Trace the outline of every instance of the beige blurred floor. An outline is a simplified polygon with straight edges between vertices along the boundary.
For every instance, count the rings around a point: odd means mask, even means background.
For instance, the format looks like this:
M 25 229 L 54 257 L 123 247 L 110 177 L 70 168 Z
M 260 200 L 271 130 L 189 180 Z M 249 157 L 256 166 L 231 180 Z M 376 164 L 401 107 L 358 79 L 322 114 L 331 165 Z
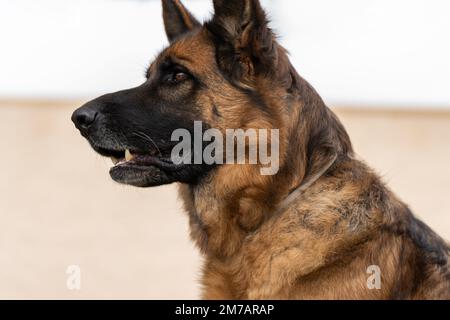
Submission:
M 0 137 L 3 150 L 0 171 L 0 298 L 100 298 L 197 299 L 200 258 L 188 239 L 187 219 L 181 211 L 174 186 L 148 190 L 139 190 L 114 184 L 108 177 L 109 162 L 94 154 L 70 123 L 70 116 L 77 103 L 45 103 L 41 104 L 2 102 L 0 106 Z M 391 187 L 429 224 L 446 238 L 450 238 L 450 113 L 438 112 L 409 112 L 357 111 L 353 109 L 340 109 L 339 114 L 351 135 L 357 152 L 382 174 Z M 80 291 L 69 291 L 66 287 L 66 268 L 70 265 L 80 265 L 82 273 L 82 287 Z

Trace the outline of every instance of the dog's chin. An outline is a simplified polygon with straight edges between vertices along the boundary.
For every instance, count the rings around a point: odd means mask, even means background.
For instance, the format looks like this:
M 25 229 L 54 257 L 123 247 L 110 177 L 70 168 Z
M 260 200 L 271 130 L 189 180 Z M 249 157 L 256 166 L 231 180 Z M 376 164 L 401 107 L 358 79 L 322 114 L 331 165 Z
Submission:
M 122 165 L 114 166 L 110 171 L 111 178 L 118 183 L 132 186 L 142 188 L 147 188 L 160 186 L 169 184 L 177 182 L 175 178 L 170 176 L 173 175 L 155 166 L 142 166 L 130 164 L 131 165 L 124 164 Z
M 201 182 L 204 177 L 214 168 L 213 166 L 195 165 L 170 165 L 166 164 L 161 167 L 157 165 L 144 165 L 124 163 L 114 166 L 110 171 L 111 178 L 118 183 L 141 188 L 147 188 L 154 187 L 176 183 L 182 183 L 191 185 L 195 185 Z
M 198 183 L 214 166 L 182 164 L 175 164 L 166 158 L 162 158 L 146 155 L 148 156 L 135 156 L 132 160 L 126 161 L 120 161 L 113 166 L 110 170 L 111 178 L 118 183 L 141 188 L 155 187 L 175 183 L 177 182 L 194 185 Z

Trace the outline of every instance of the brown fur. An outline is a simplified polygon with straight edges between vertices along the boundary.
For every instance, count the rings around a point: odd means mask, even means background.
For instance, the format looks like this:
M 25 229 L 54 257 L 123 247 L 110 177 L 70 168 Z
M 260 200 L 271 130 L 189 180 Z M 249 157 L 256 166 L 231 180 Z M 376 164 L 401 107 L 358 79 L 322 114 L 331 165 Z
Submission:
M 252 26 L 258 25 L 259 39 L 249 30 L 233 32 L 237 18 L 231 19 L 236 1 L 230 1 L 226 9 L 223 1 L 215 1 L 216 16 L 213 21 L 176 41 L 166 50 L 165 55 L 185 57 L 190 62 L 189 67 L 208 83 L 208 88 L 198 98 L 203 117 L 215 128 L 281 128 L 280 154 L 280 172 L 275 176 L 264 177 L 259 174 L 258 167 L 225 165 L 212 172 L 199 185 L 180 185 L 180 193 L 190 218 L 191 236 L 205 256 L 202 281 L 204 299 L 450 299 L 449 248 L 445 242 L 412 215 L 408 208 L 386 187 L 372 170 L 355 158 L 350 141 L 341 123 L 325 105 L 311 86 L 301 78 L 290 64 L 284 49 L 277 43 L 266 23 L 265 16 L 257 1 L 244 1 L 246 9 L 237 8 Z M 334 156 L 338 156 L 331 168 L 308 188 L 287 208 L 279 210 L 280 203 L 295 189 L 322 169 Z M 378 264 L 382 273 L 382 290 L 367 289 L 367 267 Z M 228 61 L 226 55 L 238 51 L 239 61 Z M 210 34 L 227 32 L 226 41 Z M 229 12 L 220 16 L 220 9 Z

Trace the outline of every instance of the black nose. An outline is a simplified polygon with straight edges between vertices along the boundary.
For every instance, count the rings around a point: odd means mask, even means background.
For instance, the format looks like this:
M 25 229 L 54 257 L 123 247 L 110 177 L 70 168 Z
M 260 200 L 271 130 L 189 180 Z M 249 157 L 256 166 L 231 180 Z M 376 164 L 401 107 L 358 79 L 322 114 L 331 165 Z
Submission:
M 87 105 L 80 108 L 74 112 L 72 116 L 72 120 L 77 128 L 83 133 L 86 133 L 89 128 L 93 125 L 98 117 L 98 112 L 93 108 Z

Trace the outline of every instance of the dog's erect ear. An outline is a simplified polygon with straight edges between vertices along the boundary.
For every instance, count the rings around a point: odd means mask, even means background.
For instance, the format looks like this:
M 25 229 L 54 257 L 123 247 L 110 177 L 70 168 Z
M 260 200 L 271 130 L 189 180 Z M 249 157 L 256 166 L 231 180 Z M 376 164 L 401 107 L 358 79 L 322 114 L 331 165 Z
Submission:
M 162 0 L 163 10 L 163 14 L 164 22 L 166 33 L 170 42 L 171 42 L 181 35 L 196 28 L 201 27 L 201 25 L 189 11 L 183 5 L 180 0 Z
M 211 22 L 206 24 L 207 28 L 214 36 L 217 48 L 218 61 L 221 68 L 228 72 L 237 80 L 244 80 L 259 73 L 269 73 L 274 68 L 277 57 L 276 41 L 273 32 L 268 26 L 268 21 L 265 13 L 258 0 L 213 0 L 214 4 L 215 14 Z

